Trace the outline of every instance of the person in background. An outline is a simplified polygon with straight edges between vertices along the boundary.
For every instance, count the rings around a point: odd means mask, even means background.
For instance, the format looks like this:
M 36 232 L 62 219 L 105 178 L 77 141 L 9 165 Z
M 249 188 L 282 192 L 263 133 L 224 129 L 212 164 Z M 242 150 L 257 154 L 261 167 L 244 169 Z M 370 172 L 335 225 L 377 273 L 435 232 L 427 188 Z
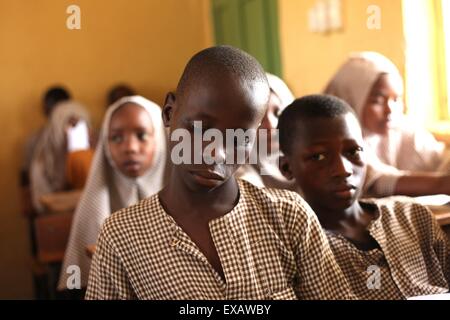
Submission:
M 111 106 L 112 105 L 117 101 L 124 97 L 137 95 L 136 94 L 136 92 L 129 85 L 123 84 L 118 84 L 111 88 L 107 95 L 107 107 Z
M 90 120 L 87 110 L 79 103 L 72 100 L 67 100 L 57 104 L 51 114 L 48 125 L 45 128 L 40 136 L 35 148 L 31 162 L 30 173 L 30 182 L 32 203 L 35 210 L 39 213 L 43 213 L 45 209 L 41 202 L 42 196 L 57 192 L 66 191 L 72 189 L 67 180 L 67 170 L 66 166 L 68 155 L 71 151 L 68 147 L 69 137 L 77 139 L 88 140 L 86 135 L 75 137 L 71 134 L 73 128 L 82 122 L 89 130 L 90 124 Z M 89 144 L 86 141 L 84 145 Z
M 35 258 L 38 251 L 35 227 L 35 221 L 37 213 L 33 205 L 32 196 L 30 185 L 30 171 L 33 154 L 36 148 L 37 143 L 48 125 L 53 111 L 60 103 L 70 100 L 71 96 L 68 90 L 61 86 L 51 86 L 44 94 L 42 100 L 42 114 L 44 115 L 46 122 L 43 126 L 29 136 L 26 141 L 23 151 L 23 158 L 19 175 L 19 183 L 21 202 L 20 200 L 21 206 L 22 214 L 26 220 L 28 225 L 30 248 L 30 253 L 33 258 Z M 47 293 L 42 290 L 42 285 L 41 285 L 43 278 L 41 274 L 33 272 L 34 295 L 38 298 L 45 297 Z
M 413 196 L 444 193 L 450 195 L 449 155 L 446 151 L 444 144 L 436 141 L 432 134 L 422 128 L 416 126 L 404 115 L 403 80 L 396 66 L 384 56 L 375 52 L 359 52 L 351 55 L 331 79 L 324 92 L 340 98 L 347 102 L 355 110 L 362 127 L 364 140 L 367 147 L 367 152 L 371 152 L 366 183 L 366 193 L 378 196 L 386 196 L 394 194 L 400 194 Z
M 273 74 L 267 73 L 266 74 L 270 88 L 270 96 L 267 110 L 259 128 L 267 132 L 267 138 L 265 142 L 267 146 L 268 154 L 262 154 L 258 156 L 258 163 L 254 164 L 247 164 L 241 167 L 236 173 L 236 177 L 250 182 L 256 186 L 263 187 L 285 189 L 296 191 L 295 181 L 289 181 L 280 173 L 278 162 L 280 154 L 279 151 L 278 138 L 276 132 L 279 116 L 286 106 L 293 102 L 294 97 L 290 90 L 283 80 Z M 259 143 L 264 142 L 258 139 L 252 152 L 258 152 L 258 147 Z
M 405 299 L 415 296 L 445 293 L 449 291 L 450 271 L 450 244 L 431 212 L 425 207 L 406 197 L 391 199 L 360 199 L 366 167 L 365 150 L 361 128 L 354 112 L 343 100 L 331 96 L 319 95 L 312 95 L 295 100 L 282 114 L 279 121 L 280 135 L 280 144 L 284 155 L 280 161 L 282 171 L 289 179 L 294 178 L 303 192 L 305 199 L 317 215 L 327 235 L 330 245 L 339 264 L 357 297 L 361 299 Z
M 66 88 L 59 86 L 53 86 L 46 91 L 43 97 L 42 106 L 43 115 L 46 117 L 47 123 L 41 128 L 29 136 L 25 144 L 24 153 L 20 174 L 20 182 L 22 198 L 21 202 L 23 207 L 22 210 L 24 215 L 28 217 L 34 216 L 33 206 L 32 204 L 30 186 L 30 170 L 33 154 L 36 147 L 37 143 L 45 129 L 45 126 L 48 125 L 49 119 L 55 107 L 60 103 L 68 100 L 72 97 Z
M 58 287 L 59 290 L 67 289 L 67 281 L 70 274 L 67 268 L 72 265 L 79 266 L 81 271 L 81 287 L 86 288 L 90 265 L 90 259 L 86 253 L 86 247 L 95 244 L 102 224 L 113 212 L 136 203 L 142 199 L 156 193 L 163 187 L 166 176 L 166 137 L 161 115 L 161 108 L 154 103 L 140 96 L 133 96 L 120 99 L 110 106 L 103 121 L 100 137 L 87 183 L 74 216 Z

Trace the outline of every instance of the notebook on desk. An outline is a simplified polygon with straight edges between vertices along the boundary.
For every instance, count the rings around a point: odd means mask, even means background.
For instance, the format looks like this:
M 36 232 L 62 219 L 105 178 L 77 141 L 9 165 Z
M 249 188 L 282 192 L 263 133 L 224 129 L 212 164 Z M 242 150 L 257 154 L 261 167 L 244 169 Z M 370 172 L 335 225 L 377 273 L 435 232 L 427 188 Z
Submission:
M 433 206 L 438 207 L 448 205 L 450 205 L 450 197 L 449 195 L 441 194 L 436 194 L 438 195 L 433 195 L 417 197 L 414 198 L 416 202 L 426 206 Z

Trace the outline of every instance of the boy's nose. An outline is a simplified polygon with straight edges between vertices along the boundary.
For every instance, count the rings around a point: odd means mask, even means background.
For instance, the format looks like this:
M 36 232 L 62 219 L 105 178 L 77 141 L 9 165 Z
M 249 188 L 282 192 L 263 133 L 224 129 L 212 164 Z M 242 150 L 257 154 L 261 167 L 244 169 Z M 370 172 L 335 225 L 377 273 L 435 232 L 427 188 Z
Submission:
M 225 163 L 226 158 L 226 154 L 225 150 L 223 146 L 222 147 L 218 146 L 218 147 L 213 149 L 211 153 L 211 155 L 214 159 L 214 162 L 218 164 L 221 163 Z
M 353 171 L 353 166 L 352 162 L 347 159 L 347 158 L 343 156 L 339 156 L 333 161 L 332 168 L 331 167 L 333 176 L 338 176 L 347 177 L 352 175 Z

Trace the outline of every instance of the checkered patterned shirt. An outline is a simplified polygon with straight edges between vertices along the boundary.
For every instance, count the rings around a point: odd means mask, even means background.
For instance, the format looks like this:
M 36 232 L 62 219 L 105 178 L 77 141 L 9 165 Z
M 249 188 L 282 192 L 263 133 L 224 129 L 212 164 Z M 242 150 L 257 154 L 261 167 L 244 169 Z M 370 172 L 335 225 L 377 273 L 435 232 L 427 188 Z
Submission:
M 225 274 L 225 282 L 219 275 L 191 239 L 164 210 L 157 195 L 153 196 L 114 214 L 105 222 L 98 241 L 90 272 L 86 299 L 298 299 L 341 299 L 354 298 L 349 292 L 349 286 L 337 264 L 315 214 L 301 197 L 295 193 L 283 190 L 261 189 L 239 179 L 240 194 L 238 203 L 231 212 L 209 222 L 209 228 Z
M 370 199 L 362 201 L 376 206 L 379 216 L 367 227 L 370 234 L 378 243 L 381 248 L 365 251 L 357 249 L 352 243 L 342 236 L 328 231 L 326 233 L 337 260 L 357 297 L 363 299 L 403 299 L 415 296 L 448 292 L 450 276 L 450 248 L 448 239 L 435 220 L 431 212 L 425 207 L 405 197 L 395 197 L 396 201 L 389 198 L 383 199 Z M 377 283 L 377 276 L 381 280 Z

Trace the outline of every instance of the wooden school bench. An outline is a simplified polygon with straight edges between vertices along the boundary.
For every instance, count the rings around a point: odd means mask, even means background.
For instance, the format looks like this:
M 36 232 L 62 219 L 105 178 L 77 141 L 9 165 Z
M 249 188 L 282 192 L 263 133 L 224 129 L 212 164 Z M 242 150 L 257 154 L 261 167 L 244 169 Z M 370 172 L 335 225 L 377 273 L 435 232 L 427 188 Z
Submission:
M 33 273 L 41 279 L 39 287 L 38 299 L 58 299 L 58 293 L 56 289 L 61 266 L 64 256 L 67 243 L 69 238 L 72 220 L 73 215 L 81 194 L 80 190 L 54 193 L 46 195 L 41 198 L 41 202 L 45 208 L 45 213 L 37 216 L 34 221 L 34 225 L 37 251 L 32 265 Z

